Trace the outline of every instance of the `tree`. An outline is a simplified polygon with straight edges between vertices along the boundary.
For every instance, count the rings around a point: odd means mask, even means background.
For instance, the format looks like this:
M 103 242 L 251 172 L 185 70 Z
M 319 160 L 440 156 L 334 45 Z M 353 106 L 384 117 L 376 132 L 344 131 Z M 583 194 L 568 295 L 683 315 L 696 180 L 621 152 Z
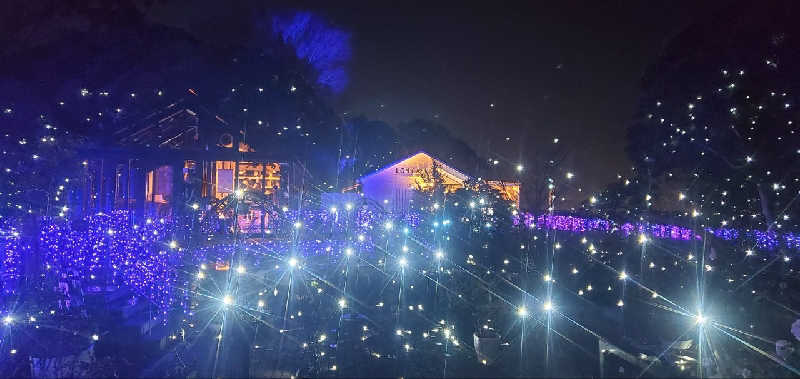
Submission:
M 690 27 L 673 39 L 657 62 L 649 69 L 644 81 L 640 112 L 629 128 L 627 152 L 637 167 L 638 177 L 643 189 L 654 191 L 658 182 L 677 186 L 681 194 L 648 192 L 653 196 L 678 200 L 685 198 L 689 206 L 665 208 L 691 214 L 690 207 L 702 213 L 702 219 L 706 225 L 768 228 L 786 226 L 789 212 L 800 186 L 796 179 L 800 137 L 797 133 L 797 96 L 800 74 L 796 68 L 799 62 L 800 32 L 791 17 L 795 3 L 754 4 L 739 2 L 712 18 Z
M 381 168 L 400 158 L 400 148 L 397 135 L 394 129 L 383 121 L 371 120 L 362 115 L 344 120 L 342 136 L 342 146 L 339 161 L 340 184 L 348 185 L 358 178 L 373 171 Z
M 479 172 L 483 162 L 475 151 L 465 142 L 455 137 L 445 126 L 429 120 L 421 119 L 417 119 L 399 124 L 396 128 L 400 143 L 400 148 L 404 155 L 410 155 L 422 150 L 427 152 L 447 163 L 469 172 Z
M 271 18 L 271 32 L 285 44 L 293 50 L 296 57 L 308 65 L 311 70 L 317 84 L 330 90 L 335 93 L 339 93 L 346 87 L 348 80 L 346 66 L 351 57 L 350 34 L 334 26 L 319 15 L 306 11 L 277 14 Z M 265 34 L 265 29 L 261 23 L 260 31 Z
M 570 154 L 566 144 L 555 138 L 552 144 L 547 144 L 536 149 L 531 155 L 530 151 L 525 158 L 525 165 L 522 176 L 524 180 L 522 188 L 525 208 L 535 212 L 547 211 L 550 206 L 551 189 L 556 186 L 556 194 L 566 194 L 572 189 L 567 185 L 569 181 L 564 179 L 566 175 L 564 164 Z
M 641 254 L 625 254 L 641 262 L 652 261 L 650 268 L 639 263 L 639 283 L 658 289 L 659 294 L 671 291 L 710 309 L 726 309 L 727 322 L 745 325 L 755 317 L 763 327 L 761 335 L 782 335 L 785 330 L 777 318 L 792 317 L 751 294 L 793 302 L 783 294 L 794 276 L 787 251 L 767 252 L 753 251 L 757 241 L 741 239 L 738 248 L 722 238 L 706 238 L 705 228 L 731 228 L 744 234 L 753 230 L 796 229 L 796 196 L 800 187 L 796 178 L 800 141 L 797 134 L 797 93 L 800 77 L 797 68 L 800 31 L 792 18 L 796 4 L 780 2 L 761 4 L 735 2 L 728 9 L 689 27 L 672 39 L 644 77 L 640 109 L 628 128 L 627 151 L 635 169 L 621 177 L 593 200 L 584 204 L 586 209 L 618 221 L 635 219 L 680 224 L 693 227 L 702 236 L 690 248 L 698 264 L 681 268 L 683 277 L 698 283 L 697 299 L 691 299 L 691 291 L 675 287 L 676 281 L 659 278 L 655 272 L 664 251 L 685 256 L 685 246 L 658 243 L 658 252 L 642 243 Z M 615 267 L 636 267 L 637 262 L 629 261 Z M 763 313 L 749 314 L 744 309 L 764 309 Z M 744 361 L 741 353 L 734 361 Z M 680 264 L 670 255 L 667 260 Z M 779 264 L 782 253 L 785 264 Z

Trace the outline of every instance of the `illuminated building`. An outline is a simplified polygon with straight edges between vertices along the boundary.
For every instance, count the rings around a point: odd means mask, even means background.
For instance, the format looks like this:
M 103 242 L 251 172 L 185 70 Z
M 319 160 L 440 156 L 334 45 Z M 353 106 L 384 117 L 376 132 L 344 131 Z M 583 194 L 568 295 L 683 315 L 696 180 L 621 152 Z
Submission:
M 229 195 L 243 192 L 263 194 L 273 203 L 278 204 L 278 191 L 285 186 L 286 178 L 282 173 L 288 164 L 276 162 L 274 155 L 258 151 L 246 143 L 244 131 L 231 125 L 218 115 L 196 110 L 205 108 L 183 99 L 146 117 L 136 123 L 115 131 L 102 143 L 85 148 L 82 152 L 87 158 L 77 200 L 80 213 L 109 212 L 115 209 L 130 209 L 138 220 L 167 217 L 193 210 L 206 210 Z M 239 222 L 251 226 L 264 216 L 257 207 L 249 207 L 246 214 L 238 214 Z M 194 208 L 186 204 L 197 204 Z
M 360 178 L 357 185 L 353 189 L 359 188 L 364 196 L 377 202 L 389 210 L 396 212 L 402 212 L 408 210 L 413 191 L 431 192 L 435 186 L 442 186 L 444 193 L 450 193 L 463 188 L 472 180 L 470 176 L 437 159 L 425 152 L 420 152 L 383 168 L 373 173 Z M 519 204 L 520 183 L 495 180 L 485 181 L 491 187 L 499 191 L 504 199 Z

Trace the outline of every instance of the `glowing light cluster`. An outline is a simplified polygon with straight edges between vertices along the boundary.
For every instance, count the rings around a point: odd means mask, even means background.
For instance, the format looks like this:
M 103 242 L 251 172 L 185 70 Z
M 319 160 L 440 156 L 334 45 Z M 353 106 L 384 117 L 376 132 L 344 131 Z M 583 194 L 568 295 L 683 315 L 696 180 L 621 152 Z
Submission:
M 174 227 L 171 223 L 165 220 L 146 222 L 142 225 L 133 225 L 128 211 L 115 211 L 110 214 L 101 213 L 78 220 L 51 219 L 46 222 L 40 234 L 40 244 L 45 252 L 44 256 L 47 269 L 55 273 L 76 273 L 91 285 L 101 286 L 112 285 L 126 285 L 135 293 L 149 299 L 165 312 L 172 300 L 172 291 L 177 275 L 168 253 L 169 242 L 165 241 Z
M 618 224 L 611 220 L 578 217 L 566 215 L 544 214 L 538 216 L 528 213 L 522 213 L 513 217 L 514 225 L 523 225 L 529 228 L 548 229 L 566 231 L 577 233 L 596 232 L 621 234 L 625 237 L 636 236 L 640 241 L 644 241 L 648 238 L 667 239 L 684 241 L 701 240 L 703 236 L 689 228 L 676 225 L 655 224 L 644 222 Z M 800 235 L 793 233 L 779 233 L 771 231 L 748 230 L 742 233 L 735 229 L 723 228 L 705 228 L 706 232 L 719 238 L 729 241 L 741 240 L 744 242 L 751 241 L 754 246 L 764 250 L 774 250 L 779 247 L 800 250 Z

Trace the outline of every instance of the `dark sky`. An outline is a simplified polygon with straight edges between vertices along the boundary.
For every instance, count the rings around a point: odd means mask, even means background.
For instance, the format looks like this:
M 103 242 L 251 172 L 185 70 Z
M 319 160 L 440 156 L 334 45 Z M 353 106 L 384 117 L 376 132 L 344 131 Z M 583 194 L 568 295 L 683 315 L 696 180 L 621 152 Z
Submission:
M 511 161 L 517 161 L 520 153 L 534 149 L 556 137 L 571 147 L 573 154 L 569 165 L 589 190 L 596 190 L 629 167 L 624 152 L 624 131 L 635 110 L 641 75 L 670 37 L 691 22 L 700 21 L 727 2 L 667 1 L 519 1 L 499 1 L 444 3 L 399 1 L 369 3 L 337 2 L 335 7 L 317 4 L 304 4 L 302 9 L 310 9 L 326 15 L 338 26 L 352 33 L 354 54 L 350 67 L 350 86 L 334 101 L 338 111 L 365 115 L 393 124 L 416 118 L 436 119 L 469 143 L 483 156 L 501 154 Z M 235 2 L 222 10 L 217 2 L 178 2 L 170 2 L 167 10 L 153 16 L 171 24 L 183 26 L 206 38 L 234 35 L 251 19 L 250 10 L 263 3 Z M 499 143 L 506 137 L 512 137 L 511 143 Z

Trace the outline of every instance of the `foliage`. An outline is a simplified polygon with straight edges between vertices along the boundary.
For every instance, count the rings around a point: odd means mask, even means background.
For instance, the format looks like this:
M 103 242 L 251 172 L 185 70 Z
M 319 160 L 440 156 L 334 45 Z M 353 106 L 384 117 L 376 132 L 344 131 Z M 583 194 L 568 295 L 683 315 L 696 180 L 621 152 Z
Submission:
M 511 226 L 512 213 L 516 212 L 509 202 L 502 199 L 500 193 L 483 182 L 469 182 L 465 188 L 448 194 L 442 193 L 441 187 L 435 185 L 432 192 L 423 192 L 415 191 L 412 203 L 422 216 L 421 225 L 434 225 L 431 234 L 421 236 L 425 244 L 447 256 L 447 258 L 475 272 L 476 277 L 457 271 L 446 281 L 446 285 L 455 294 L 467 294 L 466 298 L 445 296 L 440 299 L 443 309 L 449 305 L 460 311 L 452 312 L 462 316 L 461 325 L 473 325 L 476 329 L 480 327 L 482 320 L 496 319 L 503 306 L 498 298 L 489 291 L 499 288 L 496 274 L 492 275 L 486 272 L 504 267 L 504 262 L 509 256 L 498 252 L 519 251 L 520 241 L 524 241 L 527 236 Z
M 791 209 L 793 198 L 800 188 L 796 178 L 799 138 L 796 130 L 797 86 L 800 81 L 797 70 L 799 34 L 796 24 L 786 13 L 787 4 L 746 4 L 742 3 L 714 17 L 711 23 L 706 20 L 690 27 L 674 38 L 645 76 L 640 111 L 629 127 L 627 151 L 636 169 L 607 189 L 596 206 L 613 213 L 625 208 L 629 218 L 660 211 L 687 217 L 696 209 L 704 224 L 716 227 L 728 225 L 746 228 L 787 227 L 794 223 L 782 219 Z
M 62 130 L 57 130 L 44 115 L 36 119 L 22 119 L 22 115 L 17 115 L 13 108 L 6 108 L 0 116 L 0 124 L 9 128 L 0 138 L 2 145 L 2 167 L 0 167 L 0 218 L 14 219 L 29 214 L 58 214 L 69 196 L 70 179 L 74 180 L 76 174 L 80 172 L 80 166 L 75 153 L 75 148 L 82 140 L 74 137 Z
M 397 134 L 391 126 L 384 122 L 376 120 L 369 120 L 364 115 L 346 119 L 343 125 L 342 142 L 342 151 L 339 161 L 339 167 L 340 183 L 352 183 L 356 179 L 371 172 L 384 167 L 401 157 Z
M 350 35 L 346 32 L 333 26 L 319 15 L 306 11 L 272 16 L 272 31 L 287 45 L 293 49 L 297 58 L 311 66 L 316 73 L 316 83 L 331 90 L 335 93 L 343 91 L 348 81 L 346 66 L 350 59 L 351 54 Z
M 396 125 L 397 133 L 403 155 L 407 156 L 422 150 L 432 154 L 446 163 L 452 165 L 457 168 L 469 171 L 481 167 L 482 161 L 474 150 L 465 142 L 454 136 L 444 125 L 426 119 L 416 119 Z
M 545 144 L 531 153 L 525 158 L 526 162 L 523 172 L 524 185 L 522 187 L 522 202 L 526 204 L 525 208 L 535 212 L 544 212 L 551 206 L 549 199 L 551 185 L 558 185 L 558 194 L 570 194 L 574 190 L 568 181 L 558 179 L 564 178 L 567 172 L 564 166 L 565 161 L 569 158 L 571 152 L 565 143 L 561 142 L 555 138 L 551 144 Z

